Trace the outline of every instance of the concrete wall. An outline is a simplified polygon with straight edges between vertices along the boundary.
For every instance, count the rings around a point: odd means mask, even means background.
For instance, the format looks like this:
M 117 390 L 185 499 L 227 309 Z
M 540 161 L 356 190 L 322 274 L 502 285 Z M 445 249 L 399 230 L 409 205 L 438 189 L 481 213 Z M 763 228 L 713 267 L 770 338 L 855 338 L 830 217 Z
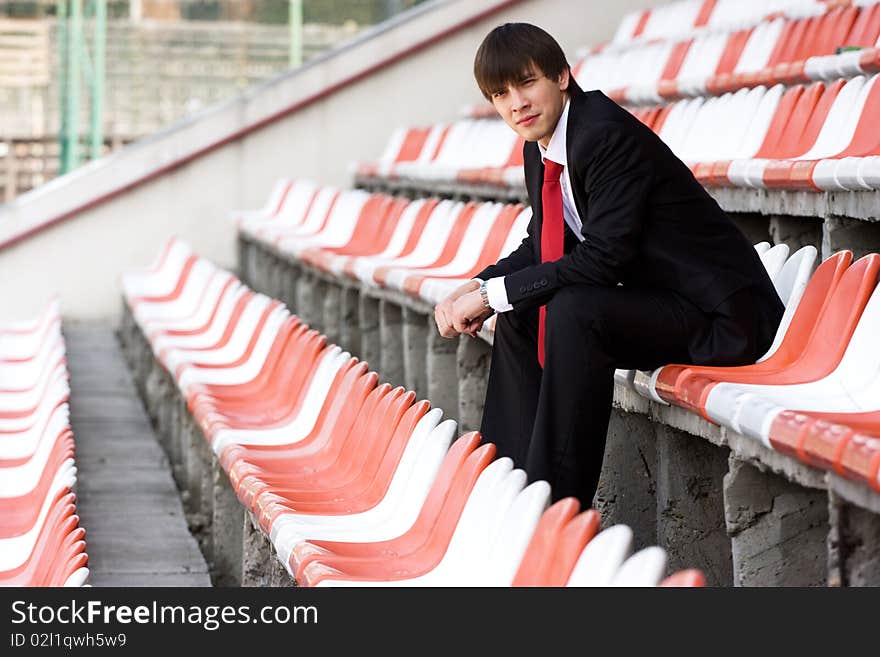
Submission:
M 481 39 L 495 25 L 508 21 L 532 21 L 555 34 L 572 60 L 577 49 L 610 39 L 625 12 L 659 3 L 649 0 L 622 0 L 614 3 L 536 0 L 508 3 L 469 0 L 426 3 L 393 23 L 368 32 L 348 47 L 309 63 L 306 67 L 250 90 L 246 93 L 29 193 L 0 209 L 0 320 L 33 317 L 52 294 L 60 294 L 65 318 L 77 320 L 112 319 L 118 314 L 118 275 L 127 268 L 149 264 L 168 235 L 177 234 L 220 265 L 235 265 L 235 237 L 230 210 L 261 207 L 274 181 L 281 176 L 307 176 L 329 184 L 350 185 L 350 162 L 377 158 L 394 127 L 454 119 L 462 107 L 482 100 L 471 75 L 473 56 Z M 354 82 L 350 78 L 502 3 L 506 7 Z M 336 85 L 342 88 L 276 120 L 271 117 Z M 68 218 L 10 245 L 8 241 L 69 214 Z M 267 119 L 266 127 L 246 132 Z

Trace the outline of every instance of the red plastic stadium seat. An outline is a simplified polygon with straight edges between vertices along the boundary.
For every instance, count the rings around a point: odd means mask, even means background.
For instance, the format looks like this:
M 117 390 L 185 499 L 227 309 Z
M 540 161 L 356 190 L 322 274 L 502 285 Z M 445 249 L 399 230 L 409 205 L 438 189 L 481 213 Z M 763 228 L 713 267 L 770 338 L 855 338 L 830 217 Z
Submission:
M 511 586 L 549 586 L 560 587 L 565 586 L 569 579 L 573 568 L 584 547 L 597 532 L 601 520 L 598 512 L 590 509 L 578 515 L 579 504 L 575 498 L 564 498 L 554 504 L 543 513 Z

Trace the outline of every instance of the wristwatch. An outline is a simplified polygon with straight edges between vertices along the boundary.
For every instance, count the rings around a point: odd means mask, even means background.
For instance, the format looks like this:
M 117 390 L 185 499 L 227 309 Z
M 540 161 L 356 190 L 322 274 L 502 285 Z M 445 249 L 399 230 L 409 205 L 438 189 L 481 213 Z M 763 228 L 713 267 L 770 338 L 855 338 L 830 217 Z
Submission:
M 488 299 L 487 282 L 482 280 L 480 284 L 479 290 L 483 305 L 487 309 L 492 309 Z

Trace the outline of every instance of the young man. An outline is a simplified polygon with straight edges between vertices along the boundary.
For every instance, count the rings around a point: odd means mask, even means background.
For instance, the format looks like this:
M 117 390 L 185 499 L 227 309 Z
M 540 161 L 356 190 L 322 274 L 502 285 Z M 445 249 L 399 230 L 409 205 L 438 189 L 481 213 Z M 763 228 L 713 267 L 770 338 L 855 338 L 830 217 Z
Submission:
M 550 482 L 554 499 L 574 495 L 584 507 L 591 506 L 601 470 L 616 368 L 649 370 L 673 362 L 735 366 L 753 362 L 770 346 L 784 309 L 752 245 L 656 134 L 600 92 L 580 90 L 560 47 L 548 33 L 530 24 L 504 24 L 490 32 L 475 55 L 474 74 L 481 91 L 515 132 L 524 138 L 525 181 L 533 213 L 527 236 L 516 250 L 456 290 L 434 308 L 441 336 L 474 335 L 488 316 L 498 313 L 482 428 L 483 440 L 496 443 L 500 456 L 509 456 L 534 479 Z

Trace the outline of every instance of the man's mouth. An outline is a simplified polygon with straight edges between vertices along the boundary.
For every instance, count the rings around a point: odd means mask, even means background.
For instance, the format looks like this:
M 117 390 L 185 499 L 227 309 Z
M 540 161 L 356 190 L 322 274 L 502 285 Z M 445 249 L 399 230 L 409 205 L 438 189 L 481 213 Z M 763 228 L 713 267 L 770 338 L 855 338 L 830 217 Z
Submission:
M 539 115 L 536 114 L 525 117 L 517 122 L 517 125 L 526 126 L 530 125 Z

